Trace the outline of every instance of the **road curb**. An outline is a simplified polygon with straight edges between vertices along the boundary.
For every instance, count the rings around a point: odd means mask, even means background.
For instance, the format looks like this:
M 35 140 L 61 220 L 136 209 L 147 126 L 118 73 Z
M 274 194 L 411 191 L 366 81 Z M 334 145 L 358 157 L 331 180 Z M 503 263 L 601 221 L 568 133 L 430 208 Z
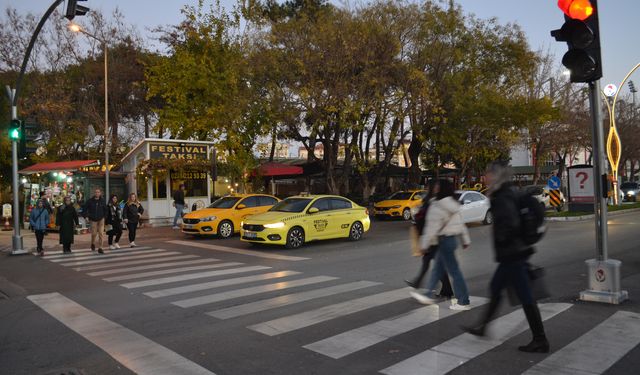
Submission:
M 558 222 L 567 221 L 581 221 L 595 218 L 595 214 L 590 214 L 586 215 L 569 217 L 546 217 L 546 221 L 560 221 Z M 635 209 L 630 209 L 612 212 L 609 212 L 608 215 L 609 217 L 613 216 L 617 216 L 629 213 L 640 212 L 640 208 L 633 208 Z

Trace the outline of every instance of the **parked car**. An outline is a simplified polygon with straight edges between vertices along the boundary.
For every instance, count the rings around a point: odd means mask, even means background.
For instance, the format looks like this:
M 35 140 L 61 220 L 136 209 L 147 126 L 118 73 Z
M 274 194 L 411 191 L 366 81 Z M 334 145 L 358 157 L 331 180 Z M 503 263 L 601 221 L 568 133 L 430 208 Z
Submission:
M 638 194 L 640 194 L 640 184 L 637 182 L 625 182 L 620 185 L 620 190 L 623 200 L 636 202 Z
M 463 222 L 465 223 L 480 222 L 487 225 L 492 224 L 493 220 L 492 213 L 490 209 L 490 200 L 482 193 L 474 191 L 459 190 L 455 192 L 455 197 L 462 205 L 461 213 Z
M 549 187 L 546 185 L 531 185 L 523 188 L 525 193 L 534 196 L 539 201 L 544 204 L 546 210 L 547 209 L 554 208 L 561 211 L 566 203 L 565 197 L 560 190 L 560 199 L 561 203 L 559 206 L 555 207 L 551 204 L 549 193 Z
M 375 203 L 374 208 L 374 214 L 376 218 L 385 218 L 400 217 L 404 220 L 410 220 L 412 217 L 412 210 L 420 206 L 423 198 L 427 195 L 427 191 L 423 190 L 416 190 L 414 191 L 400 191 L 395 193 L 386 199 Z
M 359 241 L 370 228 L 370 220 L 368 210 L 343 197 L 327 195 L 301 195 L 285 199 L 274 206 L 267 212 L 247 218 L 242 224 L 241 241 L 257 244 L 264 244 L 283 245 L 291 249 L 298 248 L 310 241 L 339 238 L 347 238 L 353 241 Z
M 249 216 L 265 212 L 279 201 L 276 197 L 262 194 L 235 194 L 220 198 L 207 207 L 184 215 L 182 227 L 182 232 L 191 235 L 217 235 L 221 238 L 228 238 L 240 231 L 240 223 Z

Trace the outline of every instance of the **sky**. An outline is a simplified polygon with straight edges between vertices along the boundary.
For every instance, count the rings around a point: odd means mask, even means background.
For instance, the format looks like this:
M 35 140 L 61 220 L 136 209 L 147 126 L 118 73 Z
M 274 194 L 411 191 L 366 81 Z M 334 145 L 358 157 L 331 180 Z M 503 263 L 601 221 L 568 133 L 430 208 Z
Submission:
M 565 43 L 556 42 L 550 35 L 551 30 L 560 28 L 564 21 L 562 13 L 557 6 L 557 0 L 456 0 L 462 7 L 465 12 L 472 13 L 483 19 L 496 17 L 501 24 L 514 23 L 519 24 L 527 36 L 532 50 L 549 50 L 556 57 L 558 67 L 567 48 Z M 609 83 L 619 85 L 627 73 L 640 62 L 640 33 L 634 26 L 635 22 L 640 22 L 640 0 L 615 0 L 609 1 L 599 0 L 599 10 L 603 72 L 602 87 Z M 120 9 L 129 23 L 134 24 L 143 35 L 152 35 L 149 30 L 159 25 L 170 25 L 179 23 L 182 19 L 180 10 L 185 4 L 196 5 L 199 0 L 90 0 L 79 3 L 92 9 L 98 9 L 107 14 L 112 12 L 116 7 Z M 54 0 L 0 0 L 2 11 L 10 5 L 22 13 L 30 12 L 40 15 L 52 4 Z M 635 81 L 636 87 L 640 87 L 640 69 L 630 78 Z M 222 5 L 229 9 L 235 4 L 236 0 L 221 0 Z M 628 87 L 625 83 L 621 96 L 628 92 Z M 60 11 L 65 10 L 61 4 Z M 77 21 L 81 23 L 80 16 Z

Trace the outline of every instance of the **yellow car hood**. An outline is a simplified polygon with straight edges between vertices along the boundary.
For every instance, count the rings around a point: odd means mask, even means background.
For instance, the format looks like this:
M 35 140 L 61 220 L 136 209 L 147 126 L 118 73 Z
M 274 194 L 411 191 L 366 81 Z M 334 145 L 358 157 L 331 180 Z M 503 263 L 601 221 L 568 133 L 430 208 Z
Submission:
M 400 206 L 405 205 L 409 202 L 406 200 L 385 200 L 383 201 L 378 202 L 373 206 L 378 207 L 385 207 Z
M 195 219 L 200 219 L 205 217 L 214 216 L 218 216 L 223 215 L 229 212 L 230 210 L 231 209 L 209 208 L 204 208 L 206 209 L 201 209 L 194 212 L 191 212 L 184 215 L 184 218 Z

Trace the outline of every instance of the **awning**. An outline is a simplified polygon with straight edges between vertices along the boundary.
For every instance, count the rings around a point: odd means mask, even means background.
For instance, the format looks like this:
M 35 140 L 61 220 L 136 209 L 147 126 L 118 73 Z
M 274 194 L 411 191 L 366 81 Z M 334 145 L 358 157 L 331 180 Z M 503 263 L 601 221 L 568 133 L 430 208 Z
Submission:
M 38 163 L 19 171 L 20 174 L 25 174 L 44 173 L 54 171 L 75 171 L 87 167 L 98 165 L 98 160 L 77 160 L 75 161 L 49 162 L 50 163 Z
M 281 176 L 285 176 L 300 175 L 304 173 L 303 168 L 299 166 L 289 165 L 278 163 L 266 163 L 261 165 L 256 169 L 255 173 L 259 175 L 264 177 Z

